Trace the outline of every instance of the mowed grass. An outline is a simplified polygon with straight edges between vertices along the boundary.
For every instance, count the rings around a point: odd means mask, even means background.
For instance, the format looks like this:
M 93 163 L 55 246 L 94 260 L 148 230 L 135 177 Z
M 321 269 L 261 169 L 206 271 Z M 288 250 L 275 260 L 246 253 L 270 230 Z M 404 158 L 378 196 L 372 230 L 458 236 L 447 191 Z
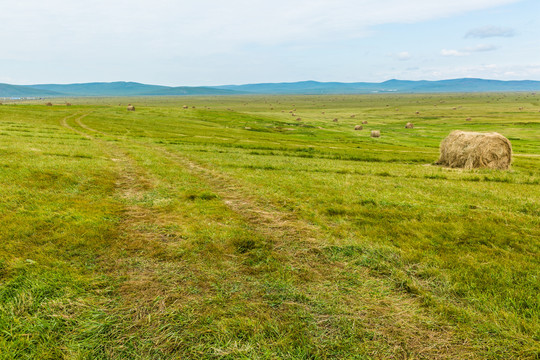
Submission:
M 263 96 L 251 97 L 70 99 L 70 108 L 59 101 L 52 108 L 36 102 L 0 105 L 0 359 L 167 359 L 171 358 L 262 359 L 385 359 L 389 358 L 504 359 L 534 359 L 540 356 L 539 296 L 540 192 L 540 95 L 527 93 L 511 94 L 477 94 L 328 96 Z M 497 131 L 510 139 L 515 153 L 511 171 L 461 171 L 434 166 L 440 141 L 452 130 Z M 381 139 L 370 138 L 369 130 L 381 130 Z M 136 112 L 126 112 L 127 103 L 135 104 Z M 366 120 L 362 131 L 353 128 Z M 403 128 L 410 120 L 416 128 Z

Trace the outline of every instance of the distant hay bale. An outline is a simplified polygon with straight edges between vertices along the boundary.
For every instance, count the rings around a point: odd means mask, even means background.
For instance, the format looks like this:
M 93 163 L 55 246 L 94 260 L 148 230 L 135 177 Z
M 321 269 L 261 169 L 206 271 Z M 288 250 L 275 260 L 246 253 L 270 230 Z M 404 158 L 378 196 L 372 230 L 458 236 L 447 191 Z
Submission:
M 458 130 L 454 130 L 441 142 L 440 149 L 440 157 L 436 164 L 454 168 L 462 168 L 466 169 L 481 168 L 486 168 L 506 170 L 510 167 L 512 156 L 512 149 L 510 141 L 505 137 L 498 133 L 489 133 L 467 132 Z
M 50 102 L 48 102 L 47 101 L 46 106 L 52 106 L 54 105 Z
M 418 115 L 421 113 L 418 111 L 416 111 L 415 114 Z
M 181 108 L 186 109 L 190 108 L 186 105 L 185 105 Z M 229 108 L 229 110 L 230 110 L 230 109 Z
M 354 118 L 355 118 L 355 114 L 353 114 L 349 117 Z
M 466 121 L 471 121 L 472 119 L 473 118 L 470 117 L 466 118 Z
M 68 102 L 67 101 L 66 106 L 71 106 L 72 104 Z
M 299 117 L 295 120 L 299 121 L 303 120 Z
M 129 104 L 128 103 L 127 110 L 130 111 L 135 111 L 135 107 L 133 105 Z
M 363 128 L 363 126 L 361 125 L 356 125 L 354 128 L 354 130 L 362 130 Z
M 333 121 L 334 122 L 338 122 L 338 118 L 334 118 Z
M 407 122 L 405 126 L 405 128 L 410 129 L 414 128 L 414 127 L 413 123 L 409 122 Z
M 380 131 L 378 130 L 372 130 L 371 133 L 371 137 L 375 138 L 379 138 L 381 135 Z
M 362 121 L 362 124 L 368 124 L 368 122 L 369 121 L 366 120 Z
M 323 110 L 322 114 L 324 115 L 325 113 Z

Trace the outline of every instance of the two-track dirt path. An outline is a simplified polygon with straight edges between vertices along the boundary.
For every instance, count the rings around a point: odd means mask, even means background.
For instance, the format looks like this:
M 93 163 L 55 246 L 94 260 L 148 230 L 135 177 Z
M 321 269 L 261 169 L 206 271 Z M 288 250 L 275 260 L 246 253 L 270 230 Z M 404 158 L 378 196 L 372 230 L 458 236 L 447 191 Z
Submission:
M 168 163 L 182 168 L 209 186 L 230 210 L 239 216 L 256 232 L 268 240 L 279 260 L 292 269 L 301 269 L 300 273 L 310 275 L 295 282 L 298 291 L 314 299 L 321 299 L 329 295 L 337 297 L 343 306 L 333 314 L 322 314 L 313 309 L 309 310 L 320 325 L 330 324 L 329 317 L 358 321 L 361 326 L 374 333 L 379 340 L 388 344 L 397 358 L 454 359 L 465 359 L 473 356 L 471 348 L 455 337 L 451 326 L 441 322 L 423 308 L 419 300 L 412 296 L 392 289 L 385 280 L 370 273 L 369 269 L 361 269 L 365 282 L 350 291 L 342 292 L 339 284 L 350 270 L 346 261 L 332 261 L 325 252 L 327 245 L 321 235 L 321 229 L 294 214 L 282 211 L 263 199 L 253 196 L 242 182 L 212 168 L 203 165 L 177 152 L 156 144 L 129 140 L 129 147 L 138 147 L 161 157 Z M 75 114 L 61 120 L 64 127 L 92 140 L 117 163 L 119 178 L 116 189 L 127 201 L 124 219 L 121 225 L 121 248 L 131 245 L 135 253 L 146 247 L 165 250 L 167 246 L 157 240 L 157 235 L 139 230 L 142 224 L 160 221 L 160 214 L 136 205 L 130 205 L 130 199 L 136 199 L 143 189 L 152 186 L 154 176 L 134 160 L 122 147 L 127 140 L 90 127 L 82 121 L 89 114 Z M 129 259 L 115 259 L 123 265 L 118 267 L 126 278 L 123 295 L 128 298 L 144 291 L 152 299 L 152 291 L 158 291 L 154 274 L 158 272 L 160 263 L 151 261 L 145 272 L 129 268 Z M 371 294 L 374 293 L 385 293 L 384 299 Z M 117 139 L 114 143 L 105 139 Z

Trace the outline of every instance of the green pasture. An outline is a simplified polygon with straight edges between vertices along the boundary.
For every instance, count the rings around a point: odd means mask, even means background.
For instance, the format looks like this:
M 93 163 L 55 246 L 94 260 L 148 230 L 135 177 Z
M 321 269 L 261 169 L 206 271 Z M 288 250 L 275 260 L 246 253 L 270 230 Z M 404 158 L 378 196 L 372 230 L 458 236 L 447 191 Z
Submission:
M 280 96 L 101 98 L 52 99 L 54 106 L 45 106 L 46 101 L 2 102 L 0 116 L 0 359 L 538 359 L 540 352 L 540 95 L 531 93 L 492 93 L 488 94 Z M 440 141 L 454 129 L 500 133 L 511 140 L 514 156 L 510 171 L 450 169 L 436 166 Z M 381 130 L 381 138 L 370 138 L 370 130 Z M 126 111 L 127 103 L 134 104 L 136 111 Z M 406 122 L 413 122 L 415 129 L 405 129 Z M 362 131 L 353 128 L 365 121 Z

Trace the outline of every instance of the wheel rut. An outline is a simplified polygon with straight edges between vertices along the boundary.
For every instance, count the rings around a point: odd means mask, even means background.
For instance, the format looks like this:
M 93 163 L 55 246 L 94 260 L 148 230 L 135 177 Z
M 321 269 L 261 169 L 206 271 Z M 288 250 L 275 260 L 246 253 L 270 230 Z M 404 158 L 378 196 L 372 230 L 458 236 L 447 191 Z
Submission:
M 349 264 L 330 260 L 325 251 L 327 244 L 321 237 L 321 232 L 316 226 L 293 214 L 281 211 L 269 203 L 250 194 L 249 189 L 239 181 L 229 176 L 161 146 L 140 141 L 121 139 L 142 148 L 160 155 L 169 162 L 186 170 L 209 186 L 222 200 L 231 211 L 241 216 L 255 232 L 268 239 L 277 258 L 300 275 L 295 285 L 301 292 L 314 299 L 323 298 L 328 295 L 339 296 L 344 306 L 332 315 L 319 313 L 315 310 L 309 310 L 320 326 L 328 326 L 330 319 L 347 319 L 351 321 L 360 321 L 361 325 L 373 332 L 382 340 L 395 349 L 395 354 L 400 358 L 450 359 L 457 358 L 465 359 L 473 356 L 470 348 L 456 337 L 453 328 L 445 323 L 434 324 L 434 319 L 424 311 L 418 299 L 392 290 L 382 283 L 382 279 L 371 274 L 367 269 L 361 270 L 365 279 L 365 284 L 359 284 L 355 292 L 341 293 L 338 283 L 348 276 Z M 100 134 L 110 138 L 120 138 L 92 128 L 83 122 L 85 114 L 74 120 L 81 129 L 75 129 L 66 122 L 73 117 L 64 118 L 65 127 L 103 144 L 116 156 L 122 159 L 125 173 L 136 173 L 134 161 L 116 145 L 106 140 L 96 138 L 88 133 Z M 139 186 L 140 177 L 128 176 L 119 183 L 119 187 L 126 197 L 134 197 L 130 193 Z M 137 223 L 138 218 L 151 218 L 159 215 L 150 213 L 128 212 L 124 226 L 127 236 L 140 236 L 130 231 L 129 222 Z M 386 292 L 383 300 L 369 295 L 371 286 Z M 147 286 L 151 286 L 152 276 L 142 282 Z

